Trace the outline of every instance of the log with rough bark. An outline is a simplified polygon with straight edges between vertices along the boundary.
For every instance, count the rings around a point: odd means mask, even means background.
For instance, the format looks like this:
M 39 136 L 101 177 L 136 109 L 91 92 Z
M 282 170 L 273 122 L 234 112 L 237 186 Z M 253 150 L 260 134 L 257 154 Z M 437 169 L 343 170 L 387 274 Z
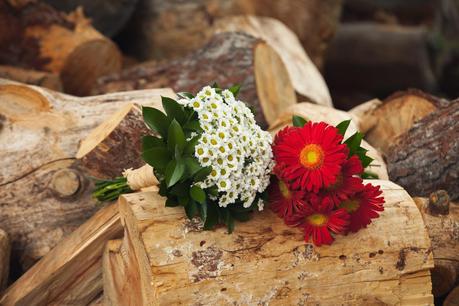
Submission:
M 59 74 L 66 92 L 78 95 L 87 95 L 97 78 L 103 75 L 115 72 L 121 69 L 121 55 L 115 44 L 98 32 L 90 25 L 90 21 L 83 16 L 81 9 L 67 15 L 59 12 L 46 4 L 38 1 L 24 1 L 2 0 L 0 4 L 0 63 L 31 69 L 42 70 Z
M 449 102 L 415 89 L 397 92 L 386 98 L 383 102 L 376 100 L 371 100 L 348 111 L 357 119 L 360 130 L 365 133 L 365 139 L 382 153 L 387 153 L 390 146 L 394 144 L 399 136 L 406 132 L 418 121 L 439 108 L 447 106 Z
M 335 98 L 335 105 L 342 109 L 350 109 L 363 100 L 354 98 L 357 94 L 371 98 L 377 96 L 385 96 L 403 88 L 413 87 L 432 92 L 436 87 L 436 81 L 429 56 L 429 43 L 427 30 L 420 27 L 412 27 L 392 26 L 367 23 L 351 23 L 341 25 L 337 31 L 336 35 L 330 44 L 324 68 L 324 75 L 328 85 L 333 89 L 332 94 Z M 349 91 L 355 84 L 359 84 L 358 90 Z
M 79 98 L 50 91 L 42 88 L 18 84 L 0 80 L 0 116 L 3 127 L 0 131 L 0 142 L 2 146 L 0 153 L 0 201 L 2 208 L 0 215 L 0 226 L 10 234 L 16 256 L 14 260 L 19 260 L 23 268 L 27 268 L 38 259 L 47 253 L 65 236 L 69 234 L 97 210 L 96 201 L 91 198 L 92 184 L 87 172 L 75 158 L 80 140 L 84 139 L 93 129 L 125 105 L 137 103 L 161 108 L 160 95 L 176 97 L 170 89 L 158 89 L 119 93 L 83 98 Z M 112 173 L 112 165 L 104 170 L 107 176 Z M 103 173 L 103 169 L 99 167 L 98 172 Z
M 298 96 L 298 100 L 305 100 L 322 105 L 333 106 L 330 94 L 327 86 L 323 78 L 302 47 L 298 38 L 290 29 L 281 22 L 273 18 L 252 16 L 232 16 L 234 17 L 218 18 L 213 25 L 213 31 L 217 32 L 243 32 L 266 41 L 279 55 L 287 68 L 292 84 Z
M 208 305 L 265 303 L 274 305 L 305 304 L 348 304 L 433 305 L 429 270 L 433 265 L 429 239 L 419 211 L 407 193 L 400 187 L 388 181 L 375 181 L 382 186 L 386 201 L 385 210 L 368 228 L 357 233 L 338 237 L 333 245 L 318 248 L 305 243 L 300 229 L 286 227 L 282 220 L 269 211 L 258 213 L 247 223 L 238 223 L 233 233 L 229 235 L 223 227 L 212 231 L 203 231 L 201 222 L 188 220 L 181 209 L 164 207 L 164 199 L 156 193 L 139 193 L 122 196 L 119 202 L 125 233 L 121 247 L 118 242 L 111 243 L 104 256 L 104 296 L 115 305 L 154 305 L 187 303 L 191 302 Z
M 187 1 L 185 6 L 181 0 L 170 0 L 166 2 L 158 0 L 140 1 L 128 28 L 124 34 L 124 43 L 129 51 L 143 58 L 156 59 L 169 59 L 184 55 L 201 47 L 211 35 L 210 29 L 218 18 L 236 15 L 252 15 L 270 17 L 277 19 L 284 23 L 297 35 L 314 63 L 318 66 L 322 65 L 323 56 L 329 41 L 333 36 L 339 21 L 341 6 L 341 0 L 284 0 L 280 1 L 258 0 L 197 0 Z
M 165 87 L 170 87 L 177 92 L 184 91 L 195 93 L 206 84 L 218 83 L 223 89 L 238 84 L 242 86 L 238 97 L 253 107 L 258 123 L 265 127 L 276 119 L 279 112 L 292 104 L 296 103 L 296 96 L 286 68 L 280 57 L 266 42 L 243 33 L 222 33 L 214 36 L 208 44 L 201 49 L 183 58 L 161 63 L 150 62 L 128 69 L 119 74 L 105 77 L 99 80 L 100 85 L 95 89 L 95 93 L 101 93 L 124 90 Z
M 431 272 L 432 276 L 432 284 L 434 296 L 443 296 L 451 290 L 459 279 L 459 203 L 450 202 L 447 193 L 443 191 L 438 191 L 431 194 L 430 198 L 413 198 L 420 211 L 431 240 L 434 260 L 434 267 Z
M 99 211 L 75 231 L 63 240 L 20 278 L 8 288 L 0 299 L 0 304 L 5 306 L 14 305 L 32 306 L 37 305 L 87 305 L 102 293 L 102 257 L 104 246 L 107 241 L 121 237 L 123 231 L 117 204 L 112 204 Z
M 443 306 L 459 306 L 459 286 L 458 286 L 452 290 L 448 295 L 444 301 Z
M 449 103 L 447 107 L 441 108 L 420 120 L 409 130 L 400 136 L 398 141 L 394 145 L 390 147 L 386 155 L 387 166 L 390 179 L 404 187 L 412 196 L 427 196 L 434 191 L 442 189 L 447 191 L 452 200 L 459 200 L 459 99 Z
M 62 91 L 62 84 L 58 75 L 53 73 L 46 72 L 33 70 L 24 69 L 16 67 L 10 66 L 0 66 L 0 78 L 8 79 L 19 82 L 43 87 L 57 91 Z
M 7 285 L 9 276 L 10 259 L 11 245 L 10 240 L 8 235 L 4 230 L 0 229 L 0 294 L 2 293 L 3 289 L 5 289 Z
M 359 126 L 356 124 L 353 116 L 346 112 L 324 106 L 303 102 L 305 103 L 299 103 L 291 106 L 278 116 L 278 119 L 271 125 L 269 130 L 273 136 L 282 128 L 288 125 L 292 125 L 292 115 L 298 115 L 308 120 L 317 121 L 323 121 L 334 126 L 345 120 L 352 120 L 345 135 L 345 139 L 359 130 Z M 378 151 L 365 141 L 362 141 L 362 147 L 368 150 L 368 155 L 375 160 L 367 167 L 367 170 L 377 175 L 381 179 L 388 179 L 388 175 L 386 165 L 382 156 Z

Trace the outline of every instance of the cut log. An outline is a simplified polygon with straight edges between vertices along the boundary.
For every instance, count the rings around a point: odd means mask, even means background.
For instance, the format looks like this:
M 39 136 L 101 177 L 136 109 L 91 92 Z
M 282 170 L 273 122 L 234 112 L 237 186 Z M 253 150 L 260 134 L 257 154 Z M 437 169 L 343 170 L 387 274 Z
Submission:
M 98 178 L 113 178 L 121 175 L 124 170 L 130 168 L 137 169 L 145 164 L 141 157 L 141 144 L 142 136 L 150 134 L 149 130 L 143 122 L 142 113 L 140 107 L 134 104 L 128 104 L 115 114 L 92 131 L 88 137 L 83 140 L 77 153 L 76 158 L 81 160 L 83 166 L 87 169 L 87 173 Z
M 432 284 L 434 296 L 442 296 L 450 291 L 455 285 L 457 280 L 459 280 L 459 205 L 453 202 L 449 203 L 444 197 L 441 192 L 435 192 L 428 198 L 414 198 L 415 201 L 422 215 L 423 219 L 431 240 L 434 260 L 434 267 L 431 272 L 432 276 Z M 449 210 L 448 214 L 433 214 L 432 211 L 436 209 L 431 206 L 438 206 L 438 202 L 447 202 Z
M 102 293 L 102 256 L 105 243 L 111 239 L 121 237 L 123 230 L 120 221 L 117 204 L 112 204 L 102 209 L 98 212 L 79 228 L 60 243 L 5 291 L 0 300 L 0 304 L 5 306 L 14 305 L 25 305 L 29 306 L 40 305 L 87 305 Z
M 0 229 L 0 295 L 2 292 L 6 287 L 8 283 L 9 274 L 10 260 L 11 245 L 10 240 L 8 235 L 4 230 Z
M 459 306 L 459 286 L 458 286 L 452 290 L 448 295 L 444 301 L 443 306 Z
M 89 20 L 83 16 L 81 9 L 67 15 L 61 13 L 44 3 L 37 1 L 23 1 L 1 0 L 0 5 L 0 18 L 2 22 L 0 26 L 0 63 L 31 69 L 42 70 L 59 74 L 66 92 L 78 95 L 85 95 L 89 93 L 97 78 L 103 75 L 115 72 L 121 69 L 121 55 L 115 44 L 95 30 L 90 24 Z
M 52 73 L 40 71 L 24 69 L 10 66 L 0 66 L 0 78 L 10 79 L 11 80 L 32 85 L 36 85 L 57 91 L 62 91 L 62 84 L 58 75 Z
M 330 44 L 324 67 L 324 75 L 328 85 L 334 89 L 332 93 L 337 107 L 348 110 L 361 101 L 353 98 L 356 94 L 369 97 L 386 96 L 402 88 L 417 88 L 428 91 L 434 90 L 436 86 L 436 81 L 429 57 L 428 48 L 428 34 L 426 29 L 419 27 L 388 26 L 369 23 L 352 23 L 341 25 L 337 31 L 336 35 Z M 350 91 L 349 88 L 354 88 L 355 84 L 359 84 L 358 91 Z
M 55 0 L 46 0 L 44 1 L 60 11 L 64 11 L 69 13 L 82 6 L 86 16 L 91 19 L 91 22 L 96 29 L 105 35 L 112 37 L 119 32 L 129 19 L 134 11 L 138 0 L 132 0 L 128 1 L 120 0 L 93 1 L 89 0 L 69 0 L 65 1 Z
M 447 106 L 449 102 L 423 92 L 419 90 L 412 89 L 410 90 L 397 92 L 388 97 L 382 102 L 374 102 L 370 101 L 349 111 L 354 116 L 358 118 L 359 125 L 361 130 L 366 133 L 365 139 L 382 153 L 387 153 L 390 146 L 394 144 L 399 136 L 406 132 L 418 121 L 439 108 Z
M 329 91 L 325 82 L 319 71 L 306 54 L 297 37 L 292 31 L 281 22 L 273 18 L 250 16 L 235 16 L 217 19 L 213 26 L 215 32 L 242 32 L 264 40 L 278 53 L 285 65 L 289 74 L 292 84 L 298 96 L 298 100 L 304 100 L 323 105 L 333 106 Z
M 100 93 L 147 88 L 170 87 L 176 91 L 186 91 L 195 93 L 201 89 L 204 85 L 216 83 L 223 88 L 227 88 L 235 84 L 241 85 L 241 90 L 238 97 L 253 107 L 258 123 L 264 127 L 275 120 L 279 112 L 292 104 L 296 103 L 296 96 L 286 68 L 278 54 L 265 42 L 252 36 L 241 33 L 222 33 L 214 36 L 208 44 L 201 49 L 183 58 L 158 64 L 154 62 L 140 65 L 126 70 L 119 74 L 105 77 L 99 80 L 100 86 L 95 89 L 95 93 Z
M 387 153 L 387 166 L 390 179 L 401 185 L 413 196 L 427 196 L 434 191 L 442 189 L 448 193 L 452 200 L 459 200 L 459 100 L 451 102 L 449 106 L 437 110 L 419 121 L 409 130 L 405 133 L 401 135 L 395 145 L 390 147 Z
M 289 27 L 299 38 L 312 60 L 319 68 L 322 64 L 323 56 L 329 41 L 332 37 L 338 24 L 341 10 L 341 0 L 281 0 L 276 1 L 256 0 L 197 0 L 187 1 L 185 6 L 181 0 L 170 0 L 166 2 L 157 0 L 140 1 L 130 25 L 124 32 L 124 44 L 129 51 L 141 58 L 156 59 L 169 59 L 182 56 L 201 47 L 212 34 L 211 28 L 218 18 L 236 15 L 251 15 L 271 17 L 281 21 Z
M 154 192 L 130 194 L 121 197 L 119 202 L 125 233 L 122 245 L 129 249 L 125 252 L 106 252 L 104 260 L 113 264 L 104 266 L 104 278 L 113 278 L 104 284 L 117 284 L 105 292 L 114 305 L 167 305 L 193 302 L 206 305 L 237 304 L 268 304 L 277 305 L 306 304 L 346 304 L 433 305 L 429 270 L 433 265 L 429 239 L 419 212 L 409 195 L 400 187 L 388 181 L 375 181 L 382 186 L 386 201 L 385 210 L 371 226 L 357 233 L 338 237 L 333 245 L 319 248 L 306 243 L 300 230 L 287 227 L 282 220 L 269 211 L 258 213 L 247 223 L 238 223 L 233 234 L 228 235 L 223 227 L 212 231 L 202 231 L 202 223 L 187 220 L 181 209 L 164 207 L 164 199 Z M 128 271 L 136 277 L 122 278 L 124 271 Z M 127 302 L 126 291 L 131 300 Z
M 354 118 L 349 113 L 331 108 L 304 102 L 305 103 L 299 103 L 291 106 L 279 115 L 278 119 L 271 125 L 269 131 L 274 136 L 279 130 L 288 125 L 292 125 L 292 115 L 296 115 L 301 116 L 308 120 L 317 121 L 322 121 L 335 126 L 341 122 L 347 120 L 352 120 L 345 135 L 345 139 L 359 130 L 359 127 L 354 122 Z M 382 156 L 378 151 L 365 141 L 362 141 L 362 146 L 369 150 L 368 155 L 375 160 L 367 167 L 367 170 L 377 175 L 381 179 L 388 179 L 388 175 L 386 165 Z
M 93 97 L 79 98 L 57 93 L 38 87 L 16 84 L 0 80 L 0 111 L 3 127 L 0 131 L 0 142 L 2 146 L 0 153 L 0 166 L 2 170 L 0 177 L 0 227 L 5 229 L 10 235 L 15 255 L 14 260 L 20 260 L 21 266 L 26 269 L 41 257 L 47 253 L 64 237 L 74 230 L 97 210 L 96 201 L 91 197 L 92 185 L 87 172 L 75 158 L 80 141 L 88 135 L 90 131 L 124 106 L 134 102 L 155 107 L 161 107 L 160 95 L 176 97 L 170 89 L 161 89 L 119 93 Z M 100 165 L 98 172 L 112 173 L 112 166 L 104 170 Z

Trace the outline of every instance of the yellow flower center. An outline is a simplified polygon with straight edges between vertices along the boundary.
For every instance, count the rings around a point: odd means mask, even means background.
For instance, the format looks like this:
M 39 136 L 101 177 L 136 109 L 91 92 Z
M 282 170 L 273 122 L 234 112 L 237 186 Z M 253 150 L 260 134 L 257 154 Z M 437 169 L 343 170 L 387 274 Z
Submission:
M 316 169 L 322 166 L 324 158 L 324 153 L 322 149 L 319 145 L 315 144 L 308 144 L 301 150 L 300 155 L 300 162 L 305 168 L 312 169 Z
M 352 213 L 356 211 L 360 206 L 360 202 L 356 199 L 350 199 L 342 202 L 338 205 L 340 208 L 344 208 L 348 213 Z
M 279 189 L 281 193 L 284 198 L 289 199 L 291 198 L 291 193 L 288 188 L 286 184 L 281 180 L 279 180 L 278 185 L 279 185 Z
M 316 226 L 323 226 L 327 224 L 328 218 L 327 216 L 322 214 L 316 213 L 317 214 L 313 214 L 307 217 L 306 216 L 306 221 L 310 224 Z

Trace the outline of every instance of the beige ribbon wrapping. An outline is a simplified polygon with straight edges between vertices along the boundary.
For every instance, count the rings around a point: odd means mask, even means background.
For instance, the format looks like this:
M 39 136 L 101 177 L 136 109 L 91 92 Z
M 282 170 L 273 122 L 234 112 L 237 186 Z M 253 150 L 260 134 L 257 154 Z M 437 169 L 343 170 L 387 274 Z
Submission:
M 153 168 L 147 164 L 137 169 L 132 169 L 132 168 L 124 170 L 123 175 L 127 180 L 128 185 L 133 191 L 137 191 L 143 188 L 154 186 L 158 185 L 159 183 L 153 172 Z

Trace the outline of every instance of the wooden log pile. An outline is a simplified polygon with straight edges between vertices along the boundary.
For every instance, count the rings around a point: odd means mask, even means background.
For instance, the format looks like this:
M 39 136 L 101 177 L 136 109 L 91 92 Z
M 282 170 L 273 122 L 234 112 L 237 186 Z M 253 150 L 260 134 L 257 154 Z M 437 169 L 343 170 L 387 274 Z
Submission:
M 434 297 L 444 299 L 444 305 L 457 305 L 459 298 L 459 101 L 438 98 L 419 90 L 398 91 L 382 101 L 377 98 L 346 111 L 333 108 L 332 97 L 320 71 L 326 48 L 338 25 L 341 1 L 330 0 L 254 1 L 162 1 L 158 0 L 120 1 L 73 1 L 0 0 L 0 243 L 0 305 L 172 305 L 184 303 L 207 305 L 245 304 L 282 305 L 433 305 Z M 358 131 L 366 133 L 362 145 L 374 160 L 367 170 L 379 177 L 371 182 L 381 186 L 387 204 L 379 219 L 363 231 L 339 237 L 332 246 L 317 247 L 305 242 L 300 232 L 285 226 L 269 209 L 240 224 L 230 236 L 223 227 L 204 232 L 200 220 L 187 218 L 181 209 L 166 207 L 156 179 L 151 181 L 149 189 L 121 196 L 115 203 L 100 204 L 91 195 L 94 179 L 120 176 L 125 169 L 142 167 L 141 137 L 151 132 L 143 122 L 141 106 L 149 106 L 162 110 L 161 96 L 176 98 L 179 91 L 193 92 L 214 82 L 223 87 L 241 84 L 239 97 L 253 109 L 256 121 L 273 135 L 292 121 L 292 114 L 334 125 L 351 119 L 345 138 Z M 347 25 L 340 27 L 324 68 L 330 80 L 349 87 L 358 82 L 366 92 L 388 91 L 409 86 L 408 79 L 424 89 L 435 89 L 437 80 L 426 47 L 426 31 L 370 24 Z M 368 62 L 377 66 L 381 73 L 373 79 L 365 69 Z M 384 70 L 395 63 L 400 73 Z M 403 15 L 398 8 L 389 8 L 400 19 Z M 346 1 L 345 8 L 355 7 L 357 1 Z M 377 19 L 389 17 L 378 13 Z

